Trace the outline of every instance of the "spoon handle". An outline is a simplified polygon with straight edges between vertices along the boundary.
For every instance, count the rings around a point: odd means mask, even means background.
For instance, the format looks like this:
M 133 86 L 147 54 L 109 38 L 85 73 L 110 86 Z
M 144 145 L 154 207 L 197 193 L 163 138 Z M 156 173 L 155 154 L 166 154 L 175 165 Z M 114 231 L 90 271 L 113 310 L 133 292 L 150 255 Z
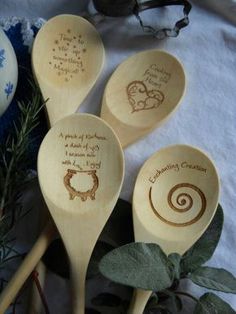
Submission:
M 15 274 L 3 291 L 0 296 L 0 313 L 5 313 L 10 304 L 14 299 L 24 283 L 27 279 L 46 250 L 49 245 L 55 237 L 55 235 L 57 232 L 55 227 L 53 223 L 49 221 L 36 242 L 28 255 L 27 255 Z
M 86 291 L 85 287 L 86 277 L 87 270 L 90 258 L 96 242 L 97 238 L 90 237 L 86 231 L 86 229 L 89 230 L 86 218 L 83 221 L 83 225 L 78 219 L 74 219 L 74 221 L 69 224 L 67 219 L 65 216 L 63 219 L 66 227 L 70 228 L 70 233 L 66 236 L 62 237 L 68 256 L 70 263 L 70 277 L 72 292 L 72 314 L 85 314 L 85 303 Z M 63 233 L 61 226 L 61 224 L 58 224 L 58 229 L 61 236 Z M 75 237 L 76 233 L 80 234 L 80 238 Z M 55 220 L 60 219 L 58 214 Z
M 85 299 L 86 295 L 85 290 L 86 292 L 85 285 L 86 273 L 87 269 L 87 265 L 83 264 L 82 266 L 78 261 L 77 266 L 74 262 L 74 265 L 71 265 L 71 269 L 72 287 L 72 294 L 73 298 L 72 302 L 73 306 L 73 314 L 84 314 L 85 312 Z
M 152 293 L 152 291 L 143 290 L 139 289 L 135 289 L 133 295 L 128 312 L 128 314 L 143 314 L 145 307 Z

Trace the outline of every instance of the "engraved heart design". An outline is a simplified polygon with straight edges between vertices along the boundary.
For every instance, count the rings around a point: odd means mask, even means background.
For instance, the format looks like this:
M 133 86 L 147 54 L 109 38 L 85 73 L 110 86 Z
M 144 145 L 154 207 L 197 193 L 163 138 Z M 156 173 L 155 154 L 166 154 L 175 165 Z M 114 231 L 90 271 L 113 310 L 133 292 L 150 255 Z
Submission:
M 145 110 L 153 109 L 159 107 L 162 102 L 163 102 L 165 97 L 163 93 L 159 90 L 151 89 L 153 90 L 148 90 L 147 86 L 141 81 L 133 81 L 127 86 L 126 90 L 129 102 L 132 108 L 132 113 L 140 111 Z

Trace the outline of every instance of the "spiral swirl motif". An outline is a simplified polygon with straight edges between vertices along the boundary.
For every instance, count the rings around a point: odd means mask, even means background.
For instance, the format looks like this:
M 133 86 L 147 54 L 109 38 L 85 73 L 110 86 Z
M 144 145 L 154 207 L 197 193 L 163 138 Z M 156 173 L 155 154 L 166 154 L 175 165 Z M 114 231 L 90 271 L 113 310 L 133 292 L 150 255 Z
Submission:
M 188 221 L 181 223 L 179 223 L 168 220 L 162 216 L 156 208 L 155 208 L 153 203 L 151 193 L 152 195 L 152 187 L 150 187 L 149 194 L 149 199 L 151 206 L 152 209 L 157 217 L 164 222 L 172 226 L 178 227 L 182 227 L 191 225 L 195 223 L 201 218 L 204 213 L 205 212 L 207 203 L 206 198 L 203 192 L 199 188 L 192 184 L 186 183 L 182 183 L 174 186 L 169 192 L 167 198 L 168 204 L 172 210 L 173 210 L 179 213 L 183 213 L 188 211 L 192 209 L 194 205 L 194 201 L 192 197 L 189 193 L 185 192 L 186 193 L 179 193 L 176 198 L 175 197 L 176 192 L 178 192 L 178 189 L 183 188 L 189 188 L 195 191 L 199 196 L 201 200 L 200 209 L 197 215 L 192 219 Z M 174 197 L 176 205 L 173 202 Z

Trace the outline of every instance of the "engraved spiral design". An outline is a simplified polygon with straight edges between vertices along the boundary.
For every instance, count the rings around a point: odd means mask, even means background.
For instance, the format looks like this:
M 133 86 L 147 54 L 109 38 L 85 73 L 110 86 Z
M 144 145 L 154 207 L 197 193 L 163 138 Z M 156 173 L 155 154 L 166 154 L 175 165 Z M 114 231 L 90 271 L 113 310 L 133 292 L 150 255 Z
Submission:
M 192 184 L 186 183 L 182 183 L 174 186 L 169 192 L 167 198 L 168 204 L 171 209 L 181 214 L 186 212 L 192 209 L 194 205 L 194 201 L 192 196 L 188 193 L 187 192 L 181 193 L 179 193 L 176 197 L 174 194 L 178 193 L 178 189 L 183 188 L 189 188 L 193 190 L 197 193 L 201 200 L 200 208 L 196 216 L 192 219 L 188 221 L 180 223 L 174 222 L 167 219 L 163 217 L 153 204 L 152 197 L 152 187 L 150 188 L 149 193 L 149 198 L 151 206 L 152 209 L 157 217 L 165 223 L 176 227 L 182 227 L 191 225 L 197 222 L 203 215 L 206 209 L 207 202 L 204 194 L 199 188 Z M 175 200 L 175 204 L 173 203 L 173 199 Z

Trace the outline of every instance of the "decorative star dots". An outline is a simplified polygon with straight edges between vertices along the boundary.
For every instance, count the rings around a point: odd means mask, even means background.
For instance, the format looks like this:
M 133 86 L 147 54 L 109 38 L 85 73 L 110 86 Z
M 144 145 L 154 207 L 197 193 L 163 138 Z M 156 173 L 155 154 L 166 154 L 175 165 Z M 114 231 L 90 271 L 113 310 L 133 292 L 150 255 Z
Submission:
M 54 41 L 54 47 L 51 48 L 53 53 L 51 61 L 49 59 L 49 65 L 55 70 L 58 76 L 63 78 L 65 82 L 69 82 L 77 73 L 85 72 L 85 70 L 82 58 L 82 54 L 87 52 L 82 35 L 70 34 L 73 32 L 69 27 L 64 34 L 60 33 Z

